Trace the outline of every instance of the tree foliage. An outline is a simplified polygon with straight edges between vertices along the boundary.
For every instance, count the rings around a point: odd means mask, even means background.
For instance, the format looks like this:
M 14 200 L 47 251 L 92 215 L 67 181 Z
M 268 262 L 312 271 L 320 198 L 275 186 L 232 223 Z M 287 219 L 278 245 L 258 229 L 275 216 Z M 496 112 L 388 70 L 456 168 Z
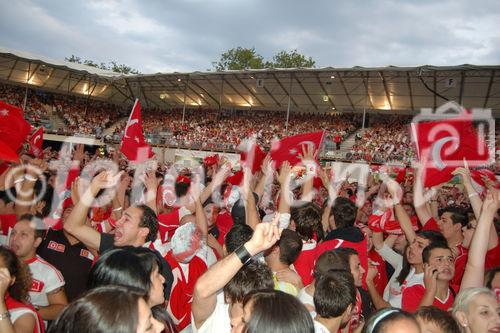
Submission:
M 283 50 L 273 56 L 272 61 L 266 63 L 266 67 L 273 68 L 300 68 L 298 67 L 307 68 L 312 68 L 315 66 L 315 62 L 311 57 L 305 58 L 307 57 L 297 52 L 297 48 L 291 51 L 287 51 Z
M 273 56 L 273 58 L 269 61 L 264 62 L 264 58 L 256 52 L 255 48 L 250 48 L 237 47 L 228 50 L 222 54 L 219 60 L 212 63 L 216 71 L 253 69 L 272 68 L 296 68 L 300 67 L 307 68 L 312 68 L 315 66 L 315 62 L 311 57 L 307 57 L 301 54 L 295 49 L 291 51 L 287 51 L 283 50 Z
M 217 71 L 230 70 L 257 69 L 264 68 L 264 60 L 262 56 L 256 53 L 255 48 L 248 48 L 236 47 L 238 48 L 233 48 L 223 53 L 222 54 L 219 61 L 212 63 Z
M 138 70 L 124 64 L 119 64 L 115 61 L 111 61 L 107 64 L 102 62 L 98 63 L 88 59 L 83 60 L 82 58 L 71 54 L 71 57 L 66 57 L 65 59 L 66 61 L 85 65 L 105 70 L 109 70 L 115 72 L 125 74 L 141 74 Z

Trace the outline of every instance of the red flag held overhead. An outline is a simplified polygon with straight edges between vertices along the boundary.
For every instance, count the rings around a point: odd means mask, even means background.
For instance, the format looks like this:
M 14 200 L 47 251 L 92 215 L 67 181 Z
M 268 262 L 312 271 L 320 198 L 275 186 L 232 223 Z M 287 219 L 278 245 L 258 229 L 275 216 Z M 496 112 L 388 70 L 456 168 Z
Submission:
M 320 131 L 318 132 L 314 132 L 296 135 L 294 136 L 286 137 L 279 141 L 273 143 L 270 151 L 272 160 L 276 163 L 275 167 L 279 168 L 284 161 L 288 161 L 293 166 L 299 163 L 301 159 L 298 155 L 302 153 L 302 147 L 305 145 L 313 145 L 315 153 L 320 147 L 324 137 L 325 131 Z
M 131 113 L 129 119 L 125 128 L 120 147 L 120 151 L 131 161 L 138 163 L 144 162 L 153 156 L 153 152 L 150 146 L 146 142 L 144 138 L 143 132 L 140 103 L 138 99 L 136 99 Z

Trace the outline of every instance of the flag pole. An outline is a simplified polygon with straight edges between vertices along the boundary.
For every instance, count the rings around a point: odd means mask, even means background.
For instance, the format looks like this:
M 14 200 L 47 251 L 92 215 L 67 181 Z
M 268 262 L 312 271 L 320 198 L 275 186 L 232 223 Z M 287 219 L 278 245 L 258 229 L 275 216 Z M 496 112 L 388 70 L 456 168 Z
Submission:
M 293 84 L 292 78 L 292 74 L 290 74 L 290 84 L 288 96 L 287 114 L 286 116 L 285 131 L 286 135 L 288 135 L 288 128 L 290 109 L 291 98 L 292 86 L 292 82 Z
M 182 118 L 182 124 L 184 124 L 185 120 L 186 101 L 187 99 L 187 91 L 189 83 L 189 81 L 190 77 L 188 75 L 188 77 L 184 91 L 183 111 Z

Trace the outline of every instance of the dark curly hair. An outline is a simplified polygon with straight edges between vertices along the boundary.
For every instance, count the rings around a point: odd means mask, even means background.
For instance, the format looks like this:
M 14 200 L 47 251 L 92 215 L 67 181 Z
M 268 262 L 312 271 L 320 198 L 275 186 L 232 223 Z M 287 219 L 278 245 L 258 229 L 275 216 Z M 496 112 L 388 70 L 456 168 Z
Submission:
M 150 241 L 153 242 L 156 240 L 158 229 L 158 221 L 157 217 L 155 213 L 149 206 L 142 204 L 141 205 L 137 205 L 136 207 L 142 210 L 142 216 L 139 225 L 139 227 L 144 227 L 149 229 L 149 232 L 146 238 L 146 241 Z
M 12 277 L 15 277 L 15 281 L 13 285 L 9 287 L 8 291 L 11 297 L 18 301 L 25 303 L 30 303 L 29 290 L 32 283 L 32 279 L 30 271 L 27 265 L 18 259 L 14 252 L 4 246 L 0 246 L 0 257 L 3 262 L 3 266 L 8 269 L 9 272 Z
M 318 242 L 324 239 L 324 234 L 323 228 L 321 222 L 321 211 L 319 207 L 313 203 L 307 202 L 302 202 L 298 207 L 292 207 L 290 214 L 291 214 L 291 218 L 295 223 L 296 227 L 296 231 L 302 240 L 307 241 L 314 239 L 315 235 Z

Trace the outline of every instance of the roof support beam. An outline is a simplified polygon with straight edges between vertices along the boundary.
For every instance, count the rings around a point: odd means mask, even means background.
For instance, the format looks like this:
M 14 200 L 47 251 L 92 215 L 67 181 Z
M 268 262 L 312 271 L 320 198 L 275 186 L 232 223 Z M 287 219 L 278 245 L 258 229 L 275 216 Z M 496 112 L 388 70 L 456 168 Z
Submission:
M 75 85 L 69 90 L 69 92 L 73 92 L 73 91 L 76 87 L 85 77 L 85 75 L 82 75 Z
M 7 77 L 7 80 L 10 81 L 12 74 L 18 62 L 18 59 L 15 59 L 14 63 Z
M 367 98 L 370 103 L 371 109 L 374 110 L 375 108 L 369 95 L 368 85 L 369 77 L 369 72 L 366 72 L 366 82 L 364 77 L 363 79 L 363 85 L 364 83 Z
M 343 87 L 344 92 L 351 106 L 353 111 L 357 110 L 356 109 L 353 103 L 348 91 L 342 78 L 339 72 L 337 70 L 337 77 L 338 77 L 342 87 Z
M 295 74 L 292 74 L 293 77 L 297 82 L 301 88 L 304 92 L 307 97 L 312 105 L 315 109 L 317 111 L 319 110 L 317 105 L 314 102 L 310 96 L 307 92 L 302 84 L 302 82 L 297 78 Z
M 141 93 L 144 98 L 146 105 L 147 109 L 148 108 L 150 107 L 148 99 L 145 93 L 142 85 L 140 80 L 138 80 L 139 88 Z
M 411 108 L 412 111 L 415 111 L 413 99 L 413 93 L 412 91 L 411 80 L 409 72 L 406 72 L 407 77 L 407 81 L 409 92 L 409 96 Z
M 55 89 L 58 90 L 70 75 L 71 73 L 68 71 L 66 75 L 63 77 L 61 81 Z
M 461 75 L 460 89 L 459 96 L 459 104 L 462 105 L 463 105 L 463 95 L 465 79 L 465 72 L 463 71 L 462 70 Z
M 111 83 L 111 85 L 123 96 L 127 98 L 124 101 L 128 99 L 132 101 L 133 103 L 134 99 L 134 98 L 125 94 L 125 93 L 114 84 L 114 82 Z
M 279 108 L 281 108 L 281 104 L 270 92 L 265 86 L 264 84 L 263 88 L 264 90 L 271 98 L 276 104 Z
M 485 99 L 483 106 L 484 109 L 485 107 L 486 109 L 487 105 L 490 95 L 492 86 L 496 72 L 495 70 L 492 70 L 486 94 Z
M 40 64 L 37 64 L 35 67 L 35 68 L 31 74 L 30 73 L 30 69 L 28 69 L 28 77 L 26 82 L 29 83 L 29 82 L 33 77 L 36 72 L 40 66 Z
M 317 73 L 316 78 L 321 87 L 323 92 L 325 96 L 326 96 L 330 95 L 328 94 L 324 85 L 321 81 L 319 75 L 319 73 Z M 332 108 L 332 109 L 336 110 L 336 107 L 333 101 L 332 102 L 332 98 L 329 97 L 328 100 L 329 101 Z
M 188 89 L 193 89 L 189 88 L 190 81 L 190 77 L 188 76 L 187 80 L 185 82 L 183 94 L 184 94 L 183 104 L 185 109 L 186 99 L 187 98 L 189 98 L 194 104 L 198 105 L 198 101 L 194 100 L 192 97 L 187 94 Z M 179 79 L 180 78 L 176 77 L 177 82 L 183 82 L 181 81 L 183 80 L 179 81 Z M 196 94 L 197 94 L 197 92 L 193 90 Z
M 298 108 L 298 104 L 296 102 L 292 96 L 291 98 L 291 93 L 285 89 L 283 85 L 276 75 L 274 74 L 276 73 L 272 73 L 273 76 L 276 81 L 283 91 L 289 96 L 290 96 L 291 100 L 296 107 Z
M 265 107 L 264 103 L 254 94 L 253 93 L 244 83 L 235 73 L 234 75 L 235 77 L 243 87 L 245 87 L 251 96 L 256 100 L 257 100 L 260 105 Z
M 153 77 L 154 80 L 160 84 L 161 88 L 168 89 L 164 86 L 166 85 L 156 77 Z M 163 101 L 163 103 L 167 104 L 168 107 L 172 107 L 176 105 L 174 104 L 176 103 L 172 104 L 166 101 L 166 98 L 164 99 L 159 98 Z
M 382 72 L 378 72 L 382 80 L 383 85 L 385 93 L 389 106 L 392 111 L 393 108 L 392 103 L 390 97 L 389 91 L 388 90 L 386 81 L 384 76 Z
M 436 93 L 437 85 L 436 71 L 434 71 L 433 82 L 433 88 L 434 94 L 433 92 L 434 106 L 434 110 L 438 109 L 437 108 L 437 97 Z
M 203 93 L 210 97 L 219 107 L 219 101 L 212 96 L 208 91 L 198 84 L 193 80 L 191 80 L 190 83 L 202 91 L 203 91 Z M 207 103 L 209 106 L 210 104 L 209 102 L 204 99 Z
M 125 79 L 126 85 L 134 101 L 135 99 L 136 98 L 134 93 L 132 89 L 131 88 L 130 84 L 127 79 Z
M 250 103 L 239 91 L 235 89 L 233 85 L 222 76 L 222 78 L 223 82 L 228 84 L 230 88 L 238 94 L 245 102 L 251 106 L 253 106 L 253 103 Z
M 200 99 L 204 101 L 204 103 L 210 106 L 210 104 L 207 99 L 205 99 L 204 95 L 201 93 L 200 93 L 191 87 L 191 85 L 196 85 L 194 86 L 199 87 L 198 85 L 194 84 L 193 83 L 192 79 L 189 75 L 188 77 L 188 85 L 187 83 L 188 89 L 189 89 L 197 95 Z

